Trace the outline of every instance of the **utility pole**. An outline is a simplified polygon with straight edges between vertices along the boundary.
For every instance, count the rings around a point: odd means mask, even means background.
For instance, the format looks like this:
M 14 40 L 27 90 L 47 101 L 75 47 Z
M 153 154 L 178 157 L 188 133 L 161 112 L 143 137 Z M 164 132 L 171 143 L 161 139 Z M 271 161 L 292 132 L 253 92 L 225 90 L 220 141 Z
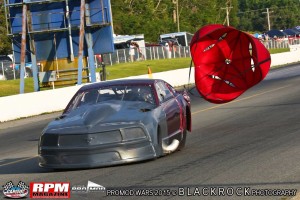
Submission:
M 179 19 L 179 0 L 176 0 L 176 4 L 177 16 L 177 26 L 178 32 L 180 32 L 180 28 Z
M 269 9 L 270 8 L 266 8 L 267 11 L 262 13 L 266 13 L 267 14 L 268 26 L 268 30 L 271 30 L 270 19 L 270 13 L 272 13 L 273 11 L 270 12 Z
M 173 5 L 174 3 L 173 16 L 173 20 L 175 24 L 177 21 L 177 31 L 180 32 L 180 28 L 179 15 L 179 0 L 172 0 Z M 176 10 L 175 8 L 176 6 Z
M 232 7 L 226 6 L 226 8 L 220 8 L 222 9 L 226 9 L 226 16 L 227 26 L 229 26 L 230 25 L 229 20 L 229 9 L 234 8 Z
M 78 70 L 77 85 L 81 85 L 82 83 L 82 79 L 83 61 L 84 63 L 83 58 L 84 43 L 85 29 L 85 0 L 81 0 L 80 9 L 80 24 L 79 35 L 78 60 Z
M 27 17 L 27 5 L 25 0 L 22 9 L 22 27 L 21 44 L 21 53 L 20 64 L 21 62 L 20 69 L 20 94 L 23 94 L 24 92 L 24 84 L 25 68 L 26 46 L 26 41 Z

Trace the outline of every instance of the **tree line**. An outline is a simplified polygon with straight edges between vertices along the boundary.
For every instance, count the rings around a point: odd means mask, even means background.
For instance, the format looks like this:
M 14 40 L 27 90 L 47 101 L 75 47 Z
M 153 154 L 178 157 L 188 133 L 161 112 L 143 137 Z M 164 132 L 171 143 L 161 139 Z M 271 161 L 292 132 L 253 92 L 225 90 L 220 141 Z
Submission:
M 271 29 L 283 29 L 292 28 L 300 25 L 300 0 L 208 0 L 118 0 L 111 0 L 111 5 L 113 16 L 113 26 L 115 34 L 124 35 L 144 34 L 147 42 L 157 42 L 160 34 L 169 33 L 180 31 L 194 33 L 201 27 L 208 24 L 223 24 L 227 25 L 227 12 L 230 25 L 238 29 L 249 32 L 264 32 L 268 31 L 268 20 L 267 7 L 269 11 L 269 18 Z M 5 54 L 11 51 L 10 39 L 6 35 L 6 28 L 3 3 L 1 1 L 0 16 L 0 54 Z

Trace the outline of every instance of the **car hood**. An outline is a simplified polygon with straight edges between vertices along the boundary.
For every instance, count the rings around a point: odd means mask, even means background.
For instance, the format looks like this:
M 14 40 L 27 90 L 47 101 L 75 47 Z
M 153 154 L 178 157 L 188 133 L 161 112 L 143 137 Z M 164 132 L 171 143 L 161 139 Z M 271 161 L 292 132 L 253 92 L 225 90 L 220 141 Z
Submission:
M 134 124 L 142 123 L 144 119 L 151 115 L 155 107 L 154 105 L 144 102 L 115 101 L 114 102 L 100 103 L 98 104 L 82 106 L 70 112 L 59 117 L 55 120 L 48 124 L 44 131 L 48 133 L 90 133 L 109 130 L 118 128 L 122 127 L 131 126 Z

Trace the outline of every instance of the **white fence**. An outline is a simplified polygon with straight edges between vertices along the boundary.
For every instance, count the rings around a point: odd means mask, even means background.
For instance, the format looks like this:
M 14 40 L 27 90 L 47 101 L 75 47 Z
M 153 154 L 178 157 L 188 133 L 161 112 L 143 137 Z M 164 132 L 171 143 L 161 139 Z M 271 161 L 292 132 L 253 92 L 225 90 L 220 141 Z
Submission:
M 119 49 L 114 52 L 115 53 L 105 54 L 103 56 L 103 60 L 106 65 L 111 65 L 119 63 L 133 62 L 135 61 L 150 60 L 154 60 L 170 58 L 177 58 L 190 57 L 190 47 L 188 46 L 178 46 L 175 48 L 170 49 L 162 46 L 153 46 L 149 47 L 141 48 L 139 49 L 141 50 L 135 49 L 135 54 L 132 58 L 129 54 L 129 48 L 125 49 Z
M 285 39 L 270 40 L 266 41 L 262 41 L 266 48 L 271 49 L 286 48 L 290 48 L 290 45 L 299 45 L 300 43 L 300 39 L 298 38 L 283 38 Z
M 150 47 L 146 47 L 139 50 L 135 49 L 135 54 L 133 57 L 133 61 L 132 58 L 129 54 L 129 48 L 125 49 L 121 49 L 117 50 L 113 53 L 103 55 L 103 60 L 106 65 L 114 65 L 112 64 L 131 62 L 145 60 L 154 60 L 170 58 L 177 58 L 190 57 L 190 47 L 188 46 L 177 46 L 171 49 L 167 47 L 161 46 L 152 46 Z M 279 40 L 274 40 L 262 41 L 263 44 L 269 49 L 290 48 L 290 45 L 299 45 L 300 43 L 300 39 L 296 39 L 294 38 L 290 39 L 286 38 L 287 39 Z

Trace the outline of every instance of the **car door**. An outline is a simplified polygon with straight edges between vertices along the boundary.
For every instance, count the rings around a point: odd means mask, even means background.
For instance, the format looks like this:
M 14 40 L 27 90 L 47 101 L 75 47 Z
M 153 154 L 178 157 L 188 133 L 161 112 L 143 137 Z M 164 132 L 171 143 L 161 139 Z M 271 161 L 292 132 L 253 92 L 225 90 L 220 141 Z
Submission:
M 169 89 L 165 84 L 164 82 L 160 81 L 161 82 L 157 82 L 156 85 L 157 93 L 160 104 L 166 114 L 167 126 L 168 130 L 168 134 L 169 136 L 177 133 L 180 131 L 181 120 L 180 117 L 180 108 L 178 103 Z

